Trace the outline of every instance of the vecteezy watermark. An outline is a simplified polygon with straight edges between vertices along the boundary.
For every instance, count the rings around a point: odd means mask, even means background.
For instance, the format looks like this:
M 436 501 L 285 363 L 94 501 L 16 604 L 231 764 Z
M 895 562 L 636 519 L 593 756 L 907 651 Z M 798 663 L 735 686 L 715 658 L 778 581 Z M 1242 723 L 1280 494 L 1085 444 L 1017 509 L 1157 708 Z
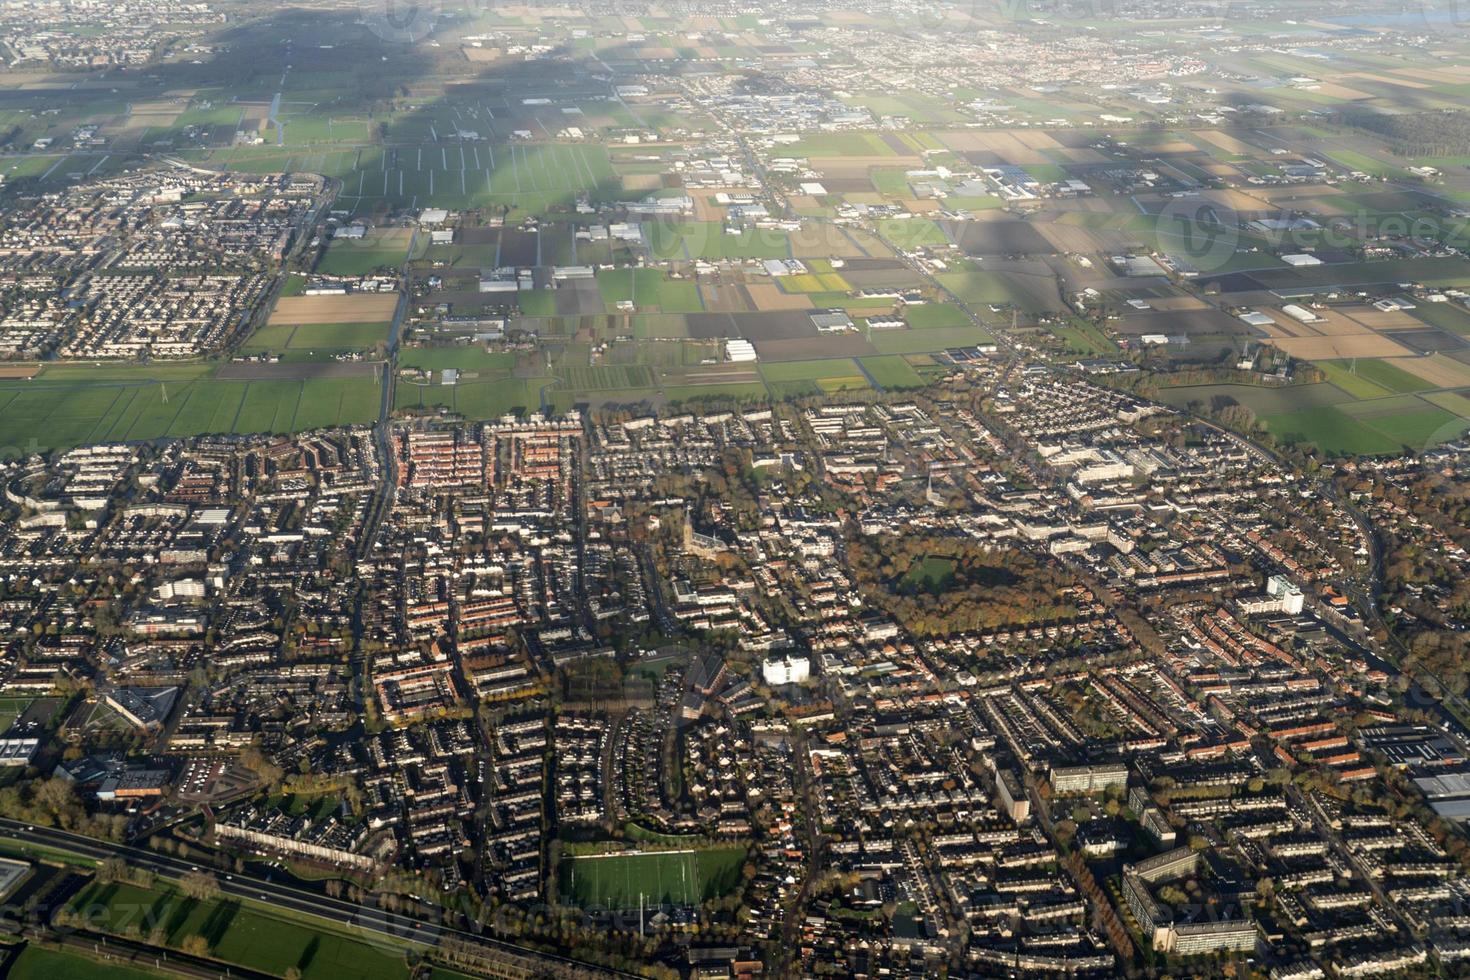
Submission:
M 1289 211 L 1281 211 L 1274 215 L 1266 215 L 1252 220 L 1251 227 L 1265 242 L 1280 250 L 1348 250 L 1378 242 L 1410 241 L 1426 245 L 1453 241 L 1464 242 L 1470 234 L 1470 219 L 1452 215 L 1410 215 L 1372 211 L 1360 211 L 1354 214 L 1338 215 L 1320 221 Z
M 1159 249 L 1166 254 L 1184 260 L 1198 272 L 1214 272 L 1224 267 L 1236 253 L 1240 240 L 1239 220 L 1233 211 L 1196 196 L 1171 198 L 1155 217 L 1155 233 Z
M 359 9 L 364 22 L 374 35 L 387 42 L 406 44 L 416 43 L 432 33 L 442 13 L 441 0 L 358 0 Z
M 1430 253 L 1451 254 L 1457 250 L 1448 243 L 1462 243 L 1470 237 L 1470 220 L 1452 215 L 1408 215 L 1366 211 L 1320 219 L 1290 210 L 1261 214 L 1247 221 L 1232 210 L 1197 194 L 1171 198 L 1154 216 L 1154 233 L 1158 251 L 1202 273 L 1220 272 L 1236 253 L 1246 249 L 1283 255 L 1298 253 L 1317 256 L 1319 261 L 1332 261 L 1330 254 L 1352 254 L 1376 248 L 1397 251 L 1410 248 L 1415 254 Z
M 355 911 L 346 924 L 361 942 L 391 954 L 400 953 L 406 944 L 419 942 L 433 945 L 441 932 L 439 926 L 399 912 L 395 906 L 398 901 L 413 901 L 402 897 L 369 893 L 358 903 Z

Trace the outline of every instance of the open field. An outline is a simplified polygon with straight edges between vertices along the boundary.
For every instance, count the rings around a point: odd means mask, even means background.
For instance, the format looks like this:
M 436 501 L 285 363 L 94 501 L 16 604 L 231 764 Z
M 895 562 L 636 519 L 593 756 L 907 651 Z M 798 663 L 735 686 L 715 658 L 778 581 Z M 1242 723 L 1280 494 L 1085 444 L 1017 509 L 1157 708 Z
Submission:
M 160 928 L 170 946 L 178 947 L 188 935 L 202 935 L 209 942 L 213 956 L 226 962 L 279 975 L 294 967 L 305 980 L 336 978 L 359 980 L 387 980 L 405 975 L 402 955 L 331 932 L 314 928 L 296 919 L 271 915 L 235 900 L 194 901 L 169 887 L 142 889 L 130 885 L 93 883 L 72 899 L 72 908 L 86 909 L 90 927 L 120 934 L 135 925 L 145 936 Z
M 371 422 L 377 416 L 379 391 L 375 381 L 345 378 L 306 378 L 291 380 L 230 380 L 206 377 L 183 381 L 151 381 L 148 368 L 134 368 L 133 381 L 0 383 L 0 445 L 16 452 L 39 451 L 107 441 L 136 441 L 214 433 L 292 432 L 317 427 Z
M 372 135 L 356 127 L 338 127 L 349 142 L 347 146 L 230 147 L 211 152 L 204 162 L 214 168 L 252 172 L 304 170 L 336 178 L 342 182 L 341 204 L 356 213 L 370 215 L 385 209 L 508 207 L 516 214 L 533 214 L 573 203 L 578 194 L 609 201 L 624 192 L 604 147 L 597 145 L 479 143 L 474 145 L 446 145 L 435 142 L 429 125 L 389 134 L 392 145 L 376 145 Z M 302 131 L 302 122 L 287 117 L 287 135 Z M 362 145 L 348 149 L 359 138 Z
M 30 697 L 0 697 L 0 733 L 4 732 L 21 716 L 34 700 Z
M 1369 358 L 1346 362 L 1321 362 L 1325 370 L 1329 363 L 1339 377 L 1345 370 L 1353 377 L 1363 380 L 1381 392 L 1398 393 L 1412 393 L 1430 389 L 1436 386 L 1387 361 Z M 1357 397 L 1376 397 L 1372 392 Z
M 898 588 L 901 592 L 914 593 L 922 591 L 938 593 L 951 584 L 954 578 L 957 567 L 956 562 L 951 559 L 940 556 L 929 555 L 915 561 L 899 579 Z
M 1261 420 L 1268 430 L 1279 439 L 1295 443 L 1311 443 L 1328 453 L 1384 454 L 1398 451 L 1401 447 L 1392 438 L 1364 426 L 1335 407 L 1317 407 L 1276 415 L 1266 416 Z
M 315 271 L 326 274 L 346 276 L 365 275 L 381 269 L 398 269 L 407 257 L 413 234 L 412 230 L 399 228 L 374 229 L 361 239 L 333 238 L 316 264 Z
M 1250 409 L 1276 438 L 1289 442 L 1312 443 L 1329 454 L 1391 454 L 1409 449 L 1416 450 L 1460 436 L 1470 424 L 1456 409 L 1458 402 L 1439 403 L 1414 394 L 1394 394 L 1382 385 L 1342 372 L 1335 364 L 1328 371 L 1329 383 L 1269 388 L 1240 385 L 1206 385 L 1161 389 L 1160 399 L 1181 409 L 1195 402 L 1213 409 L 1236 402 Z
M 157 975 L 150 960 L 135 967 L 112 961 L 105 962 L 76 953 L 47 949 L 29 944 L 11 966 L 6 976 L 9 980 L 97 980 L 100 976 L 112 980 L 149 980 Z
M 990 333 L 982 327 L 968 324 L 954 327 L 931 327 L 923 329 L 887 330 L 873 331 L 870 339 L 871 345 L 877 352 L 887 354 L 911 354 L 930 353 L 957 347 L 988 343 L 994 339 Z
M 866 375 L 877 385 L 886 390 L 920 387 L 924 384 L 924 380 L 908 361 L 902 357 L 894 355 L 859 358 L 859 361 Z
M 397 293 L 354 293 L 345 295 L 328 295 L 285 297 L 280 298 L 269 319 L 269 324 L 320 324 L 388 322 L 393 318 L 398 302 Z
M 348 351 L 371 350 L 378 342 L 386 340 L 390 323 L 383 322 L 312 323 L 302 324 L 277 323 L 264 326 L 251 335 L 242 346 L 244 352 L 300 350 Z
M 480 346 L 457 345 L 445 347 L 405 347 L 399 351 L 398 366 L 430 370 L 457 369 L 463 371 L 506 373 L 515 367 L 515 354 L 487 350 Z
M 782 362 L 766 362 L 759 365 L 760 375 L 769 382 L 800 381 L 806 380 L 815 381 L 826 378 L 837 378 L 852 377 L 859 374 L 857 366 L 851 358 L 830 358 L 832 359 L 798 360 Z
M 569 857 L 563 857 L 558 868 L 559 894 L 562 899 L 584 908 L 637 909 L 641 902 L 646 905 L 667 904 L 686 906 L 725 894 L 738 885 L 746 851 L 740 847 L 719 847 L 707 849 Z
M 792 256 L 788 235 L 784 232 L 760 229 L 747 229 L 734 233 L 727 232 L 720 222 L 674 221 L 661 220 L 644 224 L 652 255 L 659 260 L 703 259 L 707 260 L 788 258 Z
M 500 378 L 480 381 L 463 381 L 455 385 L 425 385 L 406 383 L 400 380 L 395 389 L 395 409 L 430 409 L 441 407 L 470 419 L 494 419 L 506 414 L 540 410 L 542 403 L 541 390 L 554 383 L 554 378 Z

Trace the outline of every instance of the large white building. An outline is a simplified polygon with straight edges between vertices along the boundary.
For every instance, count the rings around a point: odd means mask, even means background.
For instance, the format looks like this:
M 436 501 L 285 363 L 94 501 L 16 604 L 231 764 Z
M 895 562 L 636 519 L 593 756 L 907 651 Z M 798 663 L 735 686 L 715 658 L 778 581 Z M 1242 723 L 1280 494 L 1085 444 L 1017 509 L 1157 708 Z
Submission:
M 1267 582 L 1265 595 L 1240 599 L 1239 605 L 1242 612 L 1248 615 L 1262 615 L 1282 613 L 1293 615 L 1299 614 L 1304 609 L 1304 593 L 1285 576 L 1278 574 L 1270 577 Z
M 787 656 L 766 661 L 762 666 L 762 676 L 766 683 L 772 686 L 802 683 L 810 677 L 810 660 L 805 657 Z
M 733 338 L 726 341 L 726 354 L 729 361 L 734 362 L 755 362 L 757 358 L 757 353 L 750 341 L 737 338 Z

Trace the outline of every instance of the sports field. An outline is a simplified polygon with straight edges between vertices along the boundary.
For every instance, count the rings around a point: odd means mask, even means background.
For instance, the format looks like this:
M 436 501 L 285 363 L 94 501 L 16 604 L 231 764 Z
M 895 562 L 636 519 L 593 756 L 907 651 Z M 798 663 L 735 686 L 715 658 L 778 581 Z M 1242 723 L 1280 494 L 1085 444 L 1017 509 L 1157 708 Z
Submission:
M 20 697 L 0 697 L 0 733 L 2 733 L 12 725 L 25 711 L 35 699 L 27 696 Z
M 739 885 L 746 852 L 742 847 L 721 847 L 708 849 L 564 857 L 559 864 L 559 892 L 563 900 L 584 908 L 635 909 L 641 904 L 651 906 L 662 904 L 687 906 L 729 893 Z

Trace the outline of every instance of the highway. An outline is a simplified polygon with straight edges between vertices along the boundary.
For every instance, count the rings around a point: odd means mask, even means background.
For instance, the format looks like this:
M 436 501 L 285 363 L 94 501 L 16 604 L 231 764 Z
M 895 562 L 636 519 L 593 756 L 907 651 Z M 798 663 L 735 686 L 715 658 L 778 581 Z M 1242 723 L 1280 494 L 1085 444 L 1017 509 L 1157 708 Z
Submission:
M 131 868 L 145 870 L 161 878 L 178 880 L 191 871 L 202 869 L 216 873 L 223 896 L 270 906 L 274 910 L 319 918 L 344 931 L 359 933 L 363 942 L 386 943 L 396 949 L 409 942 L 432 946 L 451 938 L 493 956 L 513 959 L 539 975 L 565 971 L 592 972 L 612 976 L 630 976 L 565 957 L 526 948 L 449 926 L 435 924 L 412 916 L 337 898 L 242 873 L 221 873 L 193 862 L 126 845 L 105 842 L 64 831 L 0 818 L 0 838 L 94 859 L 120 858 Z

